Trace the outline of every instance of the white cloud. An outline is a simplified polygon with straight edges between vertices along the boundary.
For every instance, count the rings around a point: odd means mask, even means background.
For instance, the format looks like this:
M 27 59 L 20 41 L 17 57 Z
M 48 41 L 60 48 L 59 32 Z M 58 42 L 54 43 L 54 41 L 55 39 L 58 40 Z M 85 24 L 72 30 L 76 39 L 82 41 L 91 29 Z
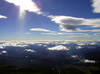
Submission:
M 88 34 L 84 34 L 83 37 L 90 37 L 92 36 Z
M 93 29 L 89 30 L 80 30 L 76 32 L 100 32 L 100 29 Z
M 29 49 L 25 49 L 25 51 L 33 53 L 33 52 L 37 52 L 35 50 Z
M 73 58 L 77 58 L 79 56 L 75 55 L 70 56 Z
M 57 33 L 57 34 L 61 35 L 65 35 L 68 34 L 66 35 L 70 34 L 68 35 L 76 34 L 80 35 L 81 34 L 85 34 L 83 33 Z
M 35 13 L 40 11 L 40 10 L 35 3 L 31 0 L 4 0 L 7 2 L 12 3 L 17 6 L 20 6 L 20 9 L 27 10 L 30 12 L 35 12 Z
M 0 41 L 2 44 L 0 44 L 0 47 L 3 49 L 8 46 L 19 47 L 24 47 L 22 48 L 28 47 L 29 43 L 30 44 L 34 45 L 35 44 L 39 46 L 48 47 L 49 50 L 68 50 L 71 48 L 61 45 L 63 44 L 67 44 L 65 45 L 70 44 L 78 44 L 76 45 L 80 46 L 84 47 L 82 46 L 89 45 L 100 45 L 100 41 L 96 41 L 82 40 L 28 40 L 30 41 L 26 40 L 28 41 L 4 41 L 2 42 Z M 49 44 L 52 45 L 57 45 L 53 47 L 49 47 L 48 46 Z M 25 51 L 29 50 L 28 51 L 32 50 L 31 48 L 30 50 L 28 49 Z M 82 48 L 80 47 L 78 47 L 78 48 Z M 76 47 L 76 48 L 77 48 L 77 47 Z
M 7 51 L 3 51 L 0 53 L 5 53 L 3 54 L 7 53 Z
M 1 46 L 0 45 L 0 49 L 3 49 L 5 47 Z
M 42 33 L 40 34 L 52 35 L 67 35 L 67 37 L 91 37 L 91 35 L 84 33 L 55 33 L 57 32 L 53 33 L 54 32 L 50 33 Z
M 7 19 L 7 17 L 2 15 L 0 15 L 0 19 L 1 18 Z
M 69 35 L 66 37 L 91 37 L 91 35 L 84 33 L 56 33 L 59 35 Z
M 82 49 L 84 47 L 80 46 L 77 46 L 76 49 Z
M 48 50 L 70 50 L 68 48 L 62 45 L 60 45 L 53 47 L 49 47 Z
M 30 33 L 24 33 L 27 34 L 32 34 Z
M 43 45 L 43 47 L 47 47 L 47 45 Z
M 38 44 L 38 46 L 42 46 L 42 44 Z
M 50 32 L 50 30 L 48 30 L 40 28 L 33 28 L 29 30 L 34 31 L 41 31 Z
M 51 18 L 51 21 L 53 21 L 58 24 L 59 24 L 60 30 L 60 31 L 73 32 L 81 32 L 92 31 L 90 30 L 83 30 L 79 27 L 77 26 L 80 25 L 84 25 L 94 27 L 100 27 L 100 18 L 92 19 L 79 18 L 75 17 L 67 16 L 56 16 L 50 15 L 47 17 Z
M 94 42 L 91 42 L 90 46 L 91 45 L 96 45 L 98 43 Z
M 33 28 L 28 30 L 35 31 L 46 32 L 51 32 L 49 33 L 40 33 L 43 34 L 53 34 L 57 32 L 55 31 L 51 31 L 46 29 L 40 28 Z
M 77 26 L 80 25 L 87 25 L 93 27 L 100 27 L 100 18 L 94 19 L 90 19 L 80 18 L 68 16 L 60 16 L 48 15 L 48 13 L 46 12 L 42 12 L 40 8 L 36 5 L 36 3 L 31 0 L 5 0 L 6 2 L 11 3 L 12 3 L 16 6 L 20 6 L 20 9 L 30 11 L 28 12 L 33 12 L 39 14 L 41 14 L 50 18 L 51 20 L 52 21 L 53 21 L 58 24 L 59 24 L 60 30 L 60 31 L 71 32 L 88 32 L 86 31 L 95 32 L 99 32 L 95 30 L 96 31 L 90 30 L 83 30 L 79 27 Z M 92 0 L 93 4 L 92 3 L 92 7 L 94 7 L 94 12 L 99 13 L 100 11 L 100 0 Z M 34 28 L 29 30 L 36 31 L 41 31 L 50 32 L 52 31 L 44 29 L 38 28 Z M 55 35 L 57 34 L 51 33 L 43 33 L 41 34 Z M 6 18 L 8 17 L 4 17 L 2 18 Z
M 95 13 L 100 13 L 100 0 L 92 0 L 93 4 L 92 5 L 94 14 Z
M 9 3 L 13 3 L 15 6 L 19 6 L 20 8 L 20 15 L 18 16 L 21 16 L 25 14 L 23 12 L 26 10 L 30 12 L 33 12 L 40 15 L 41 13 L 43 16 L 47 16 L 48 15 L 47 12 L 42 12 L 40 8 L 39 8 L 35 2 L 32 1 L 34 0 L 4 0 Z
M 52 35 L 58 35 L 55 33 L 42 33 L 40 34 Z
M 96 63 L 96 61 L 92 60 L 85 59 L 84 62 L 85 63 Z
M 2 44 L 0 44 L 0 46 L 3 50 L 3 48 L 9 46 L 20 47 L 24 47 L 29 46 L 23 42 L 17 41 L 8 41 Z
M 79 24 L 83 22 L 84 18 L 79 18 L 68 16 L 57 16 L 49 15 L 48 17 L 52 19 L 51 21 L 54 21 L 56 23 L 66 25 L 66 24 L 69 25 Z
M 85 34 L 81 35 L 70 35 L 67 37 L 90 37 L 92 36 L 88 34 Z
M 100 29 L 94 29 L 92 30 L 89 31 L 96 32 L 100 32 Z
M 0 45 L 0 49 L 3 49 L 8 46 L 19 47 L 27 47 L 29 43 L 30 44 L 35 44 L 39 43 L 39 46 L 43 44 L 47 44 L 46 45 L 50 43 L 51 41 L 46 40 L 48 41 L 44 41 L 40 40 L 42 41 L 38 40 L 34 41 L 35 40 L 31 40 L 27 41 L 29 40 L 25 41 L 21 41 L 15 40 L 13 41 L 0 41 L 0 42 L 4 42 L 1 44 Z
M 40 34 L 51 35 L 66 35 L 68 37 L 91 37 L 91 35 L 84 33 L 42 33 Z
M 69 36 L 67 37 L 81 37 L 83 36 L 71 35 Z

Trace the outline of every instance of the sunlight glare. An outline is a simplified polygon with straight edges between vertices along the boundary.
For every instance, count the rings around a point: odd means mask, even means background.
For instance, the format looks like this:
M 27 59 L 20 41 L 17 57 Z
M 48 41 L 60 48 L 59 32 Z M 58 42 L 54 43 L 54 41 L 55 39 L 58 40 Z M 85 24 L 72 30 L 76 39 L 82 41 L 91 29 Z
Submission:
M 40 12 L 40 10 L 37 6 L 36 3 L 31 0 L 5 0 L 8 2 L 16 4 L 15 5 L 20 7 L 19 18 L 24 18 L 25 14 L 26 9 L 27 11 L 36 13 Z
M 35 3 L 33 2 L 31 1 L 33 0 L 24 0 L 24 3 L 23 1 L 23 0 L 19 2 L 20 10 L 19 18 L 22 18 L 23 19 L 25 15 L 25 10 L 28 10 L 30 12 L 35 12 L 35 13 L 39 11 L 39 9 Z M 19 1 L 20 0 L 18 0 L 18 1 Z

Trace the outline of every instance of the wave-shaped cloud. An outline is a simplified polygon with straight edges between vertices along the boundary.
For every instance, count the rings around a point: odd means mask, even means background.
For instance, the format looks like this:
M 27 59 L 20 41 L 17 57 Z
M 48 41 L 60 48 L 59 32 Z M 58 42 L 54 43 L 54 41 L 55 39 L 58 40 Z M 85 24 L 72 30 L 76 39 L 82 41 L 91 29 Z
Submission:
M 51 15 L 47 17 L 51 18 L 51 21 L 53 21 L 58 24 L 59 24 L 60 30 L 61 31 L 70 32 L 74 32 L 74 31 L 78 32 L 76 31 L 80 32 L 84 32 L 89 31 L 93 32 L 95 30 L 83 30 L 79 27 L 77 26 L 79 25 L 83 25 L 90 26 L 94 28 L 95 27 L 100 27 L 99 23 L 100 25 L 100 18 L 92 19 L 79 18 L 70 16 L 55 16 Z M 100 32 L 100 29 L 96 29 L 96 31 L 99 30 Z

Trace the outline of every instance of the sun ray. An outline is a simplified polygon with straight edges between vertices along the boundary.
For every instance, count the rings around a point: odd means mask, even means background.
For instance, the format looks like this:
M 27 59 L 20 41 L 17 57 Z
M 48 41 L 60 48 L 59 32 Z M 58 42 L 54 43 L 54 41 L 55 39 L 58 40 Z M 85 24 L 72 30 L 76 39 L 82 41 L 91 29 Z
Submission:
M 24 18 L 26 13 L 25 10 L 20 7 L 19 15 L 19 19 L 23 19 Z

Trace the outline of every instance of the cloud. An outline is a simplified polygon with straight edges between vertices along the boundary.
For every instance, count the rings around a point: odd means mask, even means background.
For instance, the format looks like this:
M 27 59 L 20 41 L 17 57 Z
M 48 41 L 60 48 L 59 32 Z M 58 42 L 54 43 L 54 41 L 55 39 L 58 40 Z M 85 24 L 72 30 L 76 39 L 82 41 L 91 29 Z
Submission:
M 80 32 L 100 32 L 100 29 L 92 29 L 90 30 L 80 30 Z M 78 30 L 77 32 L 79 32 Z
M 0 49 L 2 50 L 6 48 L 8 46 L 16 47 L 20 47 L 25 49 L 25 50 L 23 51 L 31 52 L 35 52 L 35 50 L 31 49 L 26 49 L 25 48 L 29 46 L 30 44 L 32 45 L 36 44 L 34 45 L 45 47 L 49 50 L 70 50 L 71 48 L 69 45 L 70 44 L 75 44 L 76 49 L 77 47 L 77 46 L 82 46 L 83 47 L 86 46 L 88 48 L 94 48 L 96 47 L 90 45 L 100 45 L 100 41 L 88 40 L 29 40 L 25 41 L 27 40 L 23 41 L 19 41 L 18 40 L 14 41 L 0 41 L 0 43 L 3 43 L 1 44 L 0 45 L 1 48 Z M 53 47 L 48 47 L 51 45 L 56 45 Z M 63 45 L 68 45 L 67 47 Z M 82 47 L 78 47 L 79 48 L 80 48 Z
M 93 5 L 92 3 L 93 11 L 95 13 L 100 13 L 100 0 L 92 0 Z
M 0 45 L 0 49 L 3 49 L 5 47 L 1 46 Z
M 75 34 L 77 35 L 70 35 L 67 37 L 91 37 L 91 35 L 87 34 L 79 34 L 81 35 L 77 34 L 79 35 Z
M 69 36 L 66 37 L 81 37 L 83 36 L 71 35 Z
M 33 12 L 37 14 L 42 14 L 42 15 L 50 18 L 51 20 L 52 21 L 53 21 L 58 24 L 59 24 L 59 27 L 60 31 L 71 32 L 88 32 L 86 31 L 93 32 L 99 32 L 95 30 L 95 31 L 90 30 L 86 30 L 80 29 L 82 28 L 77 25 L 86 25 L 94 28 L 95 27 L 100 27 L 100 18 L 92 19 L 79 18 L 70 16 L 60 16 L 48 15 L 48 13 L 46 12 L 42 12 L 40 8 L 38 7 L 36 3 L 31 0 L 4 0 L 9 3 L 13 3 L 15 6 L 19 6 L 20 8 L 20 10 L 26 10 L 30 12 Z M 100 0 L 92 0 L 93 3 L 92 6 L 94 8 L 93 12 L 98 13 L 100 13 L 100 5 L 99 7 L 100 3 Z M 50 32 L 52 31 L 44 29 L 38 28 L 34 28 L 29 30 L 36 31 L 41 31 Z M 54 33 L 43 33 L 41 34 L 56 35 L 55 33 Z M 6 18 L 5 16 L 4 18 Z
M 34 31 L 42 31 L 46 32 L 50 32 L 52 31 L 40 28 L 33 28 L 29 30 Z
M 29 46 L 27 44 L 23 42 L 23 43 L 19 41 L 8 41 L 6 42 L 2 43 L 4 44 L 0 44 L 0 48 L 3 49 L 5 49 L 3 48 L 9 46 L 18 47 L 24 47 Z
M 42 46 L 42 44 L 37 44 L 38 46 Z
M 80 30 L 81 29 L 76 26 L 79 25 L 84 21 L 84 18 L 79 18 L 68 16 L 55 16 L 51 15 L 47 17 L 51 18 L 51 21 L 53 21 L 58 24 L 59 24 L 60 30 L 61 31 L 71 32 Z
M 68 35 L 77 34 L 85 34 L 83 33 L 57 33 L 57 34 L 61 35 L 65 35 L 68 34 L 66 35 L 70 34 Z
M 32 34 L 30 33 L 24 33 L 27 34 Z
M 96 61 L 94 60 L 90 60 L 86 59 L 85 58 L 84 63 L 96 63 Z
M 77 46 L 76 49 L 82 49 L 84 47 L 80 46 Z
M 80 30 L 77 26 L 71 25 L 60 25 L 60 31 L 62 31 L 71 32 Z
M 83 37 L 90 37 L 92 36 L 88 34 L 84 34 Z
M 46 32 L 51 32 L 49 33 L 40 33 L 43 34 L 53 34 L 57 32 L 55 31 L 51 31 L 46 29 L 40 28 L 33 28 L 28 30 L 35 31 Z
M 96 32 L 100 32 L 100 29 L 94 29 L 92 30 L 89 31 Z
M 58 35 L 55 33 L 42 33 L 40 34 L 52 35 Z
M 29 49 L 25 49 L 25 51 L 33 53 L 33 52 L 37 52 L 35 50 Z
M 2 15 L 0 15 L 0 19 L 1 18 L 7 19 L 7 17 Z
M 4 0 L 9 3 L 13 3 L 15 6 L 19 6 L 21 11 L 22 8 L 22 12 L 24 10 L 30 11 L 28 12 L 33 12 L 37 14 L 42 14 L 42 15 L 50 18 L 51 20 L 52 21 L 53 21 L 58 24 L 59 24 L 59 27 L 60 31 L 71 32 L 86 32 L 91 30 L 86 30 L 80 29 L 82 28 L 77 25 L 86 25 L 94 28 L 95 27 L 100 27 L 99 23 L 100 25 L 100 18 L 92 19 L 79 18 L 70 16 L 60 16 L 48 15 L 48 13 L 46 12 L 42 12 L 40 8 L 38 7 L 36 3 L 31 0 Z M 93 0 L 92 3 L 93 1 L 92 7 L 94 7 L 94 12 L 99 12 L 100 6 L 99 7 L 100 3 L 100 0 Z M 36 31 L 41 31 L 50 32 L 52 31 L 44 29 L 38 28 L 34 28 L 29 30 Z M 48 35 L 57 35 L 53 33 L 52 33 L 48 33 Z M 95 31 L 90 31 L 93 32 Z
M 35 2 L 32 1 L 34 0 L 4 0 L 9 3 L 13 3 L 15 6 L 19 6 L 20 8 L 20 16 L 24 14 L 23 11 L 26 11 L 24 10 L 31 12 L 33 12 L 37 14 L 42 14 L 43 16 L 47 16 L 49 14 L 46 12 L 42 12 L 40 8 L 39 8 Z
M 36 2 L 34 2 L 31 0 L 4 0 L 7 2 L 12 3 L 16 6 L 20 6 L 20 9 L 26 10 L 30 12 L 34 12 L 37 13 L 35 12 L 40 12 L 40 10 L 35 3 Z
M 80 30 L 80 32 L 100 32 L 100 29 L 92 29 L 90 30 Z
M 62 45 L 60 45 L 53 47 L 49 47 L 48 50 L 70 50 L 68 48 Z
M 66 24 L 69 25 L 81 24 L 83 22 L 84 18 L 79 18 L 68 16 L 57 16 L 49 15 L 48 17 L 52 19 L 51 21 L 54 21 L 56 23 L 66 25 Z
M 92 19 L 79 18 L 75 17 L 67 16 L 56 16 L 51 15 L 47 16 L 52 19 L 50 20 L 53 21 L 58 24 L 59 24 L 60 30 L 60 31 L 71 32 L 85 32 L 90 30 L 83 30 L 79 27 L 77 26 L 80 25 L 84 25 L 89 26 L 94 28 L 95 27 L 100 27 L 100 18 Z
M 67 37 L 90 37 L 92 36 L 86 33 L 42 33 L 40 34 L 51 35 L 67 35 Z
M 91 37 L 91 35 L 84 33 L 56 33 L 59 35 L 70 35 L 68 36 L 66 37 Z
M 3 51 L 0 53 L 5 53 L 3 54 L 7 53 L 7 51 Z
M 100 33 L 96 33 L 93 35 L 97 36 L 100 36 Z
M 79 55 L 73 55 L 70 57 L 75 58 L 79 57 L 77 56 Z

